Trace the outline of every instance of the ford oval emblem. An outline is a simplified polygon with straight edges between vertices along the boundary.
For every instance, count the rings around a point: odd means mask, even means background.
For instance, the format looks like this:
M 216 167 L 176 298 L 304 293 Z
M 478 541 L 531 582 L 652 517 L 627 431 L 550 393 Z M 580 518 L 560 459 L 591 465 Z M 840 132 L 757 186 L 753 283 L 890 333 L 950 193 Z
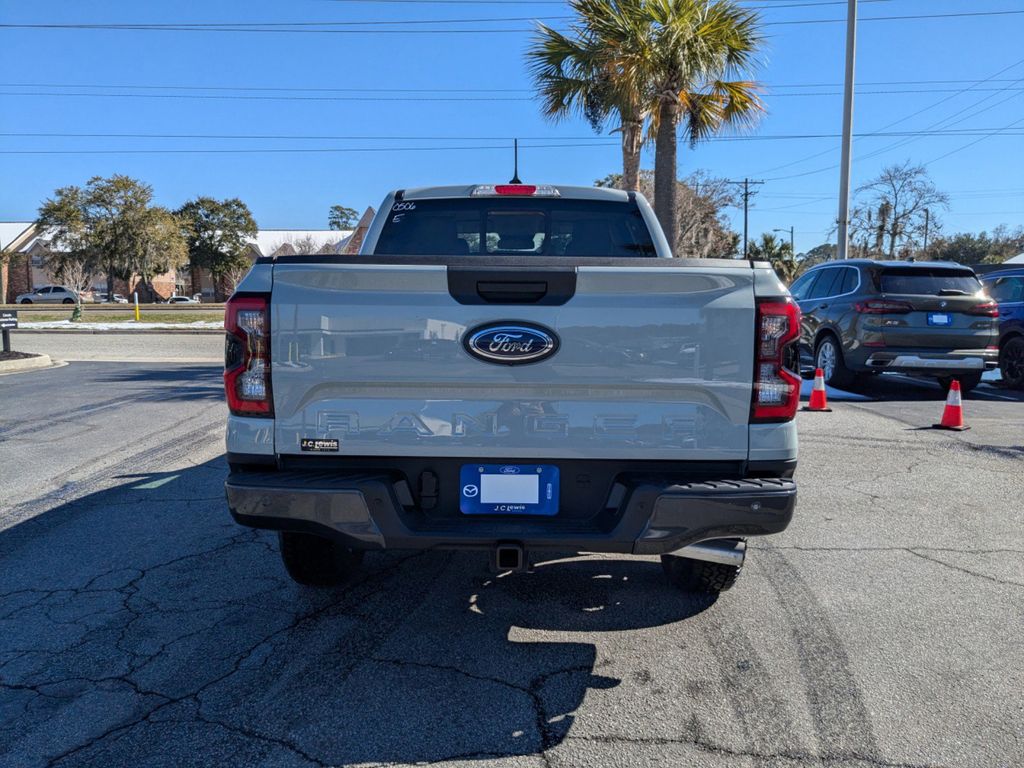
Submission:
M 468 332 L 464 337 L 464 345 L 469 354 L 479 359 L 496 364 L 515 365 L 537 362 L 550 356 L 556 352 L 559 344 L 557 336 L 553 331 L 534 324 L 512 322 L 484 324 Z

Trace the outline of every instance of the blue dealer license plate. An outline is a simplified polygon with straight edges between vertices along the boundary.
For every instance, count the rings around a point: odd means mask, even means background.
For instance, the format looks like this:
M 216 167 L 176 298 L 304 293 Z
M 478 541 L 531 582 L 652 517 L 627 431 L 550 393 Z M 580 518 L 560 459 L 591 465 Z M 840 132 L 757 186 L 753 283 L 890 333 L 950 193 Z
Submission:
M 519 515 L 552 516 L 558 514 L 559 494 L 559 469 L 550 465 L 519 465 L 475 464 L 462 466 L 460 473 L 460 510 L 465 515 Z

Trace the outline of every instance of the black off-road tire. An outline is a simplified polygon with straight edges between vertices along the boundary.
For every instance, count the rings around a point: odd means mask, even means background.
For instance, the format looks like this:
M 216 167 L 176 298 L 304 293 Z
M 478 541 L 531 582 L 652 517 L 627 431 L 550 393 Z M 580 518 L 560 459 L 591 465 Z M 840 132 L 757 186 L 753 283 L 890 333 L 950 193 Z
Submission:
M 835 352 L 835 362 L 831 376 L 825 370 L 825 384 L 836 388 L 843 389 L 853 386 L 856 382 L 857 375 L 846 366 L 843 354 L 842 345 L 839 339 L 833 333 L 825 333 L 818 340 L 815 346 L 814 363 L 815 367 L 824 367 L 819 364 L 819 356 L 823 347 L 826 343 L 831 344 Z
M 982 373 L 973 373 L 971 374 L 962 374 L 955 376 L 947 376 L 939 377 L 938 381 L 944 392 L 948 393 L 954 379 L 958 380 L 962 394 L 967 394 L 977 387 L 982 381 Z
M 734 587 L 743 566 L 733 566 L 690 559 L 672 555 L 661 555 L 663 569 L 671 585 L 685 592 L 696 593 L 718 594 Z
M 351 548 L 333 540 L 305 533 L 293 532 L 279 532 L 279 542 L 281 558 L 288 574 L 296 583 L 306 586 L 326 587 L 343 585 L 354 576 L 362 562 L 364 554 L 363 550 Z
M 1016 336 L 1006 341 L 1000 351 L 1000 368 L 1002 380 L 1006 386 L 1012 389 L 1024 389 L 1024 337 Z

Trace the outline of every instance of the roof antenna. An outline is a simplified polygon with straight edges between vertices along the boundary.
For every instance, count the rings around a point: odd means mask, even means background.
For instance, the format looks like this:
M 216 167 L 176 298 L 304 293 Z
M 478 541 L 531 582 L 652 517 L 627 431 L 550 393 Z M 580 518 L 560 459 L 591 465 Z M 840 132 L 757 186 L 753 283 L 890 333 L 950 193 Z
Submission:
M 518 139 L 514 139 L 514 175 L 509 184 L 522 184 L 518 174 Z

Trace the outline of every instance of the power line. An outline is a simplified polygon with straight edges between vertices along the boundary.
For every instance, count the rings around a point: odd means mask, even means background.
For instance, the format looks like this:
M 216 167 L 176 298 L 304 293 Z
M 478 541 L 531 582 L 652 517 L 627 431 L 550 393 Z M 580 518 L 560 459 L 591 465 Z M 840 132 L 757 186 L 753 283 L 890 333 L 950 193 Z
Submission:
M 31 97 L 155 99 L 239 100 L 248 101 L 288 101 L 389 102 L 530 102 L 536 99 L 530 96 L 440 95 L 397 95 L 408 91 L 389 91 L 389 96 L 359 95 L 331 96 L 325 95 L 273 95 L 219 92 L 215 93 L 113 93 L 95 91 L 85 92 L 51 91 L 7 91 L 0 91 L 0 96 L 17 97 Z M 858 96 L 918 93 L 951 93 L 958 94 L 962 92 L 951 89 L 905 89 L 878 91 L 857 91 Z M 818 92 L 814 93 L 794 93 L 772 94 L 773 98 L 792 96 L 837 96 L 839 92 L 829 93 Z M 1008 91 L 1022 92 L 1024 87 L 1014 88 L 1008 86 L 995 89 L 973 89 L 978 92 L 1004 93 Z M 372 94 L 372 88 L 360 93 Z M 464 92 L 451 91 L 452 95 Z M 446 91 L 435 91 L 439 94 Z
M 929 165 L 937 161 L 964 150 L 985 140 L 1000 134 L 1024 122 L 1024 117 L 1009 124 L 1003 128 L 995 130 L 971 142 L 929 160 L 922 164 L 925 166 Z
M 950 99 L 941 99 L 924 107 L 884 125 L 880 130 L 885 130 L 945 104 Z M 1024 59 L 1020 59 L 998 71 L 986 78 L 976 81 L 950 98 L 969 92 L 974 88 L 994 80 L 998 76 L 1019 66 L 1024 63 Z M 797 160 L 782 164 L 760 172 L 761 173 L 768 173 L 803 163 L 821 156 L 829 154 L 836 150 L 828 149 Z M 817 173 L 833 169 L 838 166 L 830 166 L 826 168 L 818 169 L 810 173 Z M 780 180 L 797 177 L 800 173 L 776 178 Z M 1019 80 L 1013 80 L 1014 84 Z
M 979 112 L 970 112 L 996 94 L 992 93 L 987 96 L 930 125 L 926 126 L 925 130 L 936 129 L 959 115 L 969 112 L 974 115 L 987 111 L 1008 101 L 1017 95 L 1013 94 L 1008 98 L 990 105 Z M 839 166 L 834 164 L 829 166 L 794 174 L 770 178 L 770 182 L 803 177 L 833 170 Z M 911 138 L 898 141 L 886 147 L 882 147 L 865 156 L 861 157 L 859 161 L 865 160 L 904 145 L 915 140 Z M 941 100 L 884 126 L 883 130 L 898 124 L 933 108 L 943 104 L 948 100 Z M 1024 58 L 995 73 L 994 77 L 1024 63 Z M 807 157 L 789 164 L 793 165 L 823 154 L 829 154 L 835 150 L 827 150 L 821 153 Z M 956 95 L 974 90 L 973 86 L 960 90 Z M 1014 84 L 1024 82 L 1024 77 L 1013 81 Z M 965 117 L 950 124 L 950 126 L 969 118 Z M 987 78 L 976 84 L 981 85 L 989 79 Z
M 35 88 L 90 88 L 113 89 L 178 90 L 216 91 L 238 91 L 316 93 L 487 93 L 495 92 L 534 94 L 536 89 L 524 88 L 495 88 L 491 87 L 471 88 L 341 88 L 282 86 L 223 86 L 201 85 L 155 85 L 96 83 L 52 83 L 0 83 L 0 87 Z M 977 84 L 978 79 L 965 80 L 913 80 L 891 81 L 863 81 L 859 85 L 871 87 L 899 85 L 943 85 L 968 83 Z M 841 87 L 842 83 L 768 84 L 763 84 L 770 89 L 788 89 Z M 1000 79 L 988 78 L 984 82 L 994 83 L 1012 83 L 1018 81 L 1010 78 Z
M 499 145 L 411 147 L 357 147 L 277 148 L 217 149 L 115 149 L 91 150 L 0 150 L 1 155 L 56 155 L 171 154 L 279 154 L 296 153 L 303 154 L 326 153 L 356 153 L 403 152 L 434 152 L 495 150 L 508 151 L 508 143 Z M 620 147 L 621 141 L 600 143 L 595 142 L 574 144 L 569 143 L 524 145 L 522 149 L 550 149 L 606 147 Z
M 362 135 L 276 134 L 147 133 L 109 132 L 0 132 L 0 137 L 37 138 L 122 138 L 145 139 L 205 139 L 228 140 L 365 140 L 388 141 L 480 141 L 521 139 L 546 141 L 607 142 L 607 136 L 573 136 L 569 137 L 547 136 L 396 136 Z M 882 138 L 898 136 L 986 136 L 1003 129 L 982 128 L 929 131 L 877 132 L 858 136 Z M 837 138 L 840 134 L 809 134 L 732 135 L 710 136 L 706 141 L 762 141 L 824 139 Z M 1024 128 L 1020 132 L 1006 135 L 1024 135 Z
M 501 34 L 533 32 L 533 29 L 516 28 L 496 29 L 487 28 L 465 29 L 438 28 L 424 29 L 380 28 L 326 28 L 305 28 L 296 23 L 285 26 L 269 26 L 277 22 L 265 23 L 259 26 L 243 26 L 247 23 L 207 25 L 182 23 L 170 24 L 139 23 L 135 24 L 35 23 L 0 23 L 0 29 L 103 31 L 219 32 L 225 33 L 314 34 Z M 1004 16 L 1024 14 L 1024 10 L 1004 10 L 1000 11 L 980 11 L 892 16 L 860 17 L 860 22 L 891 21 Z M 841 23 L 846 23 L 845 19 L 808 19 L 761 22 L 761 27 Z M 373 22 L 394 25 L 431 23 L 424 20 L 402 20 L 386 22 Z M 438 24 L 465 23 L 480 23 L 484 21 L 438 19 L 432 22 Z M 331 25 L 354 24 L 358 22 L 323 22 Z M 371 22 L 359 22 L 368 26 Z M 486 21 L 501 21 L 499 18 Z

